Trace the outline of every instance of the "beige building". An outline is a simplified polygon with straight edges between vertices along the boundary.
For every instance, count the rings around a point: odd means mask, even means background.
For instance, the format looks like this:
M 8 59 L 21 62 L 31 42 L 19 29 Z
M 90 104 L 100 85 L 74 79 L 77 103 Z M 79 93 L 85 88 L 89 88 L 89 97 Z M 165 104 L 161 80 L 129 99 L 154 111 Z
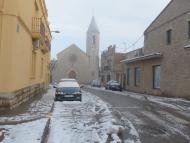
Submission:
M 113 45 L 109 46 L 107 50 L 102 52 L 101 57 L 101 81 L 104 86 L 108 81 L 113 80 L 115 80 L 121 83 L 121 84 L 124 88 L 126 84 L 125 79 L 126 79 L 125 75 L 123 71 L 124 71 L 124 65 L 121 61 L 125 59 L 125 54 L 123 53 L 117 53 L 116 51 L 116 47 L 115 45 L 111 46 Z
M 48 17 L 45 2 L 44 0 L 0 0 L 0 108 L 11 108 L 16 106 L 32 97 L 46 88 L 49 82 L 49 65 L 50 53 L 51 45 L 50 47 L 51 37 L 47 17 Z
M 92 80 L 100 78 L 99 77 L 99 39 L 100 33 L 94 18 L 94 16 L 91 21 L 90 25 L 87 31 L 86 48 L 86 53 L 79 48 L 79 47 L 74 44 L 73 44 L 59 53 L 57 55 L 57 61 L 55 66 L 52 72 L 52 77 L 54 82 L 59 82 L 60 79 L 65 78 L 75 78 L 80 83 L 86 84 L 91 82 Z
M 144 43 L 144 47 L 141 53 L 135 51 L 128 53 L 128 57 L 125 61 L 126 65 L 126 70 L 127 84 L 126 88 L 131 91 L 151 94 L 155 95 L 170 96 L 185 97 L 190 98 L 190 49 L 190 0 L 172 0 L 167 6 L 145 31 L 144 34 L 145 39 Z

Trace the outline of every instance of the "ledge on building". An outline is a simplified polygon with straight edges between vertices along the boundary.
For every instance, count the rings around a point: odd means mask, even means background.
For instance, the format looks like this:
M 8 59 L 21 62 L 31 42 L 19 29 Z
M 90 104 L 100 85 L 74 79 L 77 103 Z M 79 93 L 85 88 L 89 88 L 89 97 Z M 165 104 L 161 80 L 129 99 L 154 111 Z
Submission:
M 133 58 L 129 59 L 124 59 L 126 60 L 120 61 L 126 64 L 127 64 L 135 62 L 147 60 L 161 58 L 162 56 L 162 54 L 160 53 L 154 53 L 146 55 L 145 55 Z

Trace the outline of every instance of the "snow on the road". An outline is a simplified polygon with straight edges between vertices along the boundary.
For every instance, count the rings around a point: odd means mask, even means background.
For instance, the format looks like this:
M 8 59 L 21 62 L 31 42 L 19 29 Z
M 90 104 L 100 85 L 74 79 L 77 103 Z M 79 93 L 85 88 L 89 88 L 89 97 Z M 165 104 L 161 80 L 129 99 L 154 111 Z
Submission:
M 112 143 L 120 143 L 121 141 L 119 137 L 118 136 L 118 132 L 124 127 L 122 127 L 118 125 L 114 125 L 115 120 L 108 107 L 108 105 L 97 97 L 89 93 L 83 92 L 82 101 L 83 102 L 56 102 L 55 105 L 51 120 L 50 127 L 50 133 L 48 141 L 48 143 L 63 143 L 61 142 L 68 143 L 89 143 L 93 142 L 104 143 L 108 140 L 111 140 Z
M 2 143 L 41 143 L 41 138 L 43 134 L 44 128 L 46 124 L 47 120 L 47 117 L 46 119 L 42 119 L 35 121 L 21 124 L 15 125 L 8 125 L 0 126 L 0 129 L 1 131 L 4 135 L 4 141 L 3 139 Z

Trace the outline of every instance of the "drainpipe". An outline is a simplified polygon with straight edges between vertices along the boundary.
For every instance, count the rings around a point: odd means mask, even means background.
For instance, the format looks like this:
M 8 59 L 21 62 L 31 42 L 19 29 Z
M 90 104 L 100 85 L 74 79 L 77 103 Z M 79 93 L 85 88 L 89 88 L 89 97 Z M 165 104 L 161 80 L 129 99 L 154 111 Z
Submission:
M 2 33 L 3 19 L 3 15 L 4 5 L 4 1 L 6 0 L 2 0 L 2 4 L 1 11 L 2 14 L 1 17 L 0 30 L 0 38 L 1 36 L 0 41 L 0 53 L 1 55 L 1 50 L 2 46 L 1 48 L 2 44 Z

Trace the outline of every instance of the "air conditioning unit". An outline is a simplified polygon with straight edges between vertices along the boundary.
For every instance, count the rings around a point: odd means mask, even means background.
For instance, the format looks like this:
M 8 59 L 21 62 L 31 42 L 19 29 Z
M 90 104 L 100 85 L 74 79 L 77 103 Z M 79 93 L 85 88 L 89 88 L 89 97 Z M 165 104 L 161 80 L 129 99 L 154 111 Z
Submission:
M 33 43 L 34 48 L 38 49 L 39 47 L 40 49 L 40 40 L 34 40 Z

